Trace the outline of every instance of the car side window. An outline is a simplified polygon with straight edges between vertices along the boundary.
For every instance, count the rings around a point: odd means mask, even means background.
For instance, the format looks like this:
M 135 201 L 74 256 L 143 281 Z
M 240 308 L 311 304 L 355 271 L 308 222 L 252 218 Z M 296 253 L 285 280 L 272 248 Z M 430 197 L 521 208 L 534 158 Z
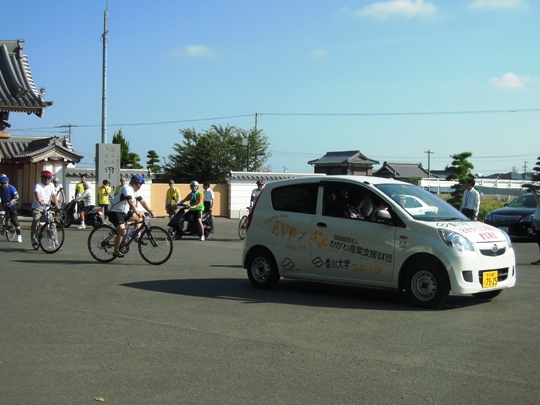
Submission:
M 274 188 L 271 193 L 271 198 L 273 209 L 277 211 L 283 211 L 299 213 L 314 214 L 316 213 L 316 209 L 318 188 L 318 184 L 300 184 Z

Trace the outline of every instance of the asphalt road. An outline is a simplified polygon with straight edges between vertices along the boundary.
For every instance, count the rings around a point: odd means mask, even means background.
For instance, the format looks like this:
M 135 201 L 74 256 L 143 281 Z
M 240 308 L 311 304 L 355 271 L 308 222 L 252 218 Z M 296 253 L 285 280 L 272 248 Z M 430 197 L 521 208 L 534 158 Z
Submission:
M 52 255 L 30 249 L 28 222 L 23 223 L 23 244 L 0 239 L 1 264 L 0 273 L 0 404 L 92 404 L 102 399 L 109 404 L 537 404 L 540 396 L 539 370 L 540 358 L 540 267 L 527 264 L 540 256 L 534 243 L 517 243 L 518 284 L 492 301 L 453 296 L 442 310 L 422 310 L 409 306 L 401 295 L 365 289 L 283 280 L 274 291 L 262 291 L 252 288 L 240 264 L 242 245 L 236 234 L 237 220 L 216 218 L 216 233 L 204 242 L 191 238 L 174 242 L 174 252 L 169 262 L 161 266 L 148 266 L 133 248 L 126 258 L 104 265 L 92 260 L 85 243 L 90 230 L 67 229 L 64 250 Z M 154 219 L 154 225 L 165 225 L 165 219 Z

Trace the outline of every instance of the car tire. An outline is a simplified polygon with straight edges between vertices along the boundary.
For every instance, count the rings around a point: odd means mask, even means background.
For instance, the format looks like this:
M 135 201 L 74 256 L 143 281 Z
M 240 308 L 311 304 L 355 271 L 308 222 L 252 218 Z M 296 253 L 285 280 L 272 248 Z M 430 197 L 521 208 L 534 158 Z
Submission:
M 489 291 L 472 294 L 475 297 L 483 299 L 492 299 L 498 296 L 502 293 L 503 290 L 492 290 L 494 291 Z
M 275 259 L 269 251 L 265 249 L 258 249 L 250 254 L 247 266 L 247 273 L 249 280 L 254 287 L 264 289 L 270 289 L 276 286 L 280 279 L 280 276 Z
M 446 301 L 450 292 L 450 284 L 446 273 L 442 266 L 430 260 L 414 260 L 408 267 L 406 278 L 406 293 L 410 301 L 416 306 L 424 308 L 440 308 Z

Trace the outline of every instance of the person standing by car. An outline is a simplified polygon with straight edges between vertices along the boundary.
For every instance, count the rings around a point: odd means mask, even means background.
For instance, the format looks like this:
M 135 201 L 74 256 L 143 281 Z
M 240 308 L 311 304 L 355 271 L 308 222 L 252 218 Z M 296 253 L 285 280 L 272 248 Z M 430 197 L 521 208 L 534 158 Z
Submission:
M 15 208 L 19 195 L 16 189 L 13 185 L 9 184 L 9 179 L 6 175 L 2 174 L 0 177 L 0 201 L 4 210 L 5 210 L 5 216 L 9 215 L 12 223 L 15 227 L 17 236 L 16 241 L 20 243 L 22 242 L 21 229 L 18 220 L 17 212 Z
M 212 189 L 210 189 L 210 184 L 207 180 L 203 183 L 204 207 L 204 212 L 207 213 L 207 221 L 210 227 L 211 232 L 214 233 L 214 227 L 212 215 L 213 206 L 214 198 L 214 193 Z
M 181 195 L 179 189 L 174 186 L 174 180 L 171 179 L 168 184 L 169 184 L 169 188 L 166 194 L 165 208 L 168 215 L 170 219 L 175 215 L 178 209 L 178 202 L 180 201 Z
M 468 218 L 472 220 L 477 220 L 480 207 L 480 196 L 477 190 L 474 189 L 475 183 L 475 179 L 470 178 L 465 181 L 465 190 L 460 210 L 464 215 Z
M 41 181 L 35 185 L 34 192 L 34 196 L 32 206 L 33 211 L 32 214 L 31 235 L 33 248 L 36 250 L 39 245 L 37 238 L 38 224 L 44 213 L 44 209 L 48 204 L 52 203 L 56 204 L 56 197 L 54 187 L 52 183 L 53 176 L 51 172 L 47 170 L 41 172 Z
M 260 179 L 256 181 L 257 188 L 253 189 L 251 195 L 250 204 L 250 208 L 252 207 L 254 202 L 262 190 L 264 189 L 265 185 L 265 181 L 264 179 Z
M 538 245 L 538 246 L 540 250 L 540 198 L 537 191 L 535 187 L 531 187 L 528 191 L 532 193 L 535 199 L 537 206 L 534 216 L 535 238 L 535 240 Z M 540 259 L 530 263 L 533 265 L 540 265 Z
M 110 184 L 107 180 L 103 180 L 103 185 L 99 187 L 97 191 L 98 197 L 98 203 L 101 208 L 105 218 L 107 218 L 108 209 L 110 201 L 111 193 L 111 189 Z

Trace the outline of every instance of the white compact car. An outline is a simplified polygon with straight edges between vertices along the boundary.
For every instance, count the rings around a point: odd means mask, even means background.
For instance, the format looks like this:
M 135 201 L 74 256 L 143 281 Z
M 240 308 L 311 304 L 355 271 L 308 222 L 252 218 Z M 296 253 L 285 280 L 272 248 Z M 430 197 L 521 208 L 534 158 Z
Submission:
M 515 254 L 510 239 L 505 232 L 483 223 L 469 220 L 455 208 L 429 192 L 411 184 L 384 178 L 353 176 L 316 176 L 268 183 L 250 212 L 243 252 L 243 263 L 251 283 L 257 288 L 270 288 L 275 286 L 281 277 L 391 289 L 404 291 L 415 305 L 429 308 L 440 307 L 445 303 L 450 292 L 457 294 L 469 294 L 493 299 L 504 289 L 514 287 L 516 280 Z

